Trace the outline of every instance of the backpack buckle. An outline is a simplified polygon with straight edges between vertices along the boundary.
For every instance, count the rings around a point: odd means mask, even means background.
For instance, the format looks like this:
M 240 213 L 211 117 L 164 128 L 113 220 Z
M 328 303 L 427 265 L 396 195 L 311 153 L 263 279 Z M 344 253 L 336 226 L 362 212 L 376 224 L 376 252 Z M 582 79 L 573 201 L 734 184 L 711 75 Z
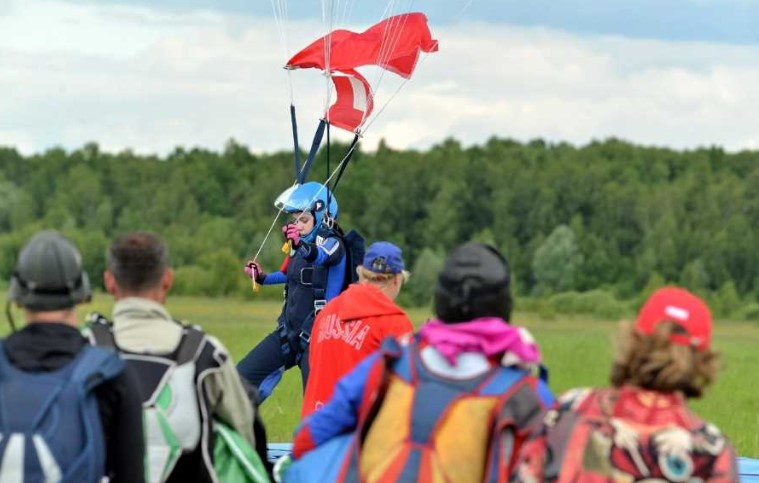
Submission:
M 314 315 L 316 315 L 322 310 L 323 310 L 327 303 L 327 301 L 323 299 L 319 299 L 314 301 Z
M 300 281 L 301 285 L 308 286 L 313 285 L 313 274 L 314 270 L 313 267 L 303 267 L 300 272 Z
M 298 336 L 300 344 L 301 351 L 305 351 L 306 348 L 309 344 L 311 339 L 310 334 L 304 331 L 300 331 L 299 335 Z
M 290 344 L 288 339 L 289 333 L 288 335 L 288 330 L 285 324 L 281 322 L 279 322 L 276 330 L 279 336 L 280 340 L 280 347 L 282 354 L 286 355 L 290 353 Z

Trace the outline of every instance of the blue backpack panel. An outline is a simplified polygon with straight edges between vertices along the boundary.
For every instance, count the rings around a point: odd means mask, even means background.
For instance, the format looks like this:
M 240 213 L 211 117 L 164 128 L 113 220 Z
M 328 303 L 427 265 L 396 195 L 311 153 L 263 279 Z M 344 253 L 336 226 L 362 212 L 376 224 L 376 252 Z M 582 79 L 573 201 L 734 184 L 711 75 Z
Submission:
M 123 371 L 124 364 L 115 352 L 86 345 L 73 360 L 57 370 L 48 372 L 26 372 L 16 368 L 9 361 L 2 341 L 0 341 L 0 481 L 37 482 L 98 482 L 105 474 L 105 444 L 100 413 L 94 390 L 100 383 L 113 378 Z

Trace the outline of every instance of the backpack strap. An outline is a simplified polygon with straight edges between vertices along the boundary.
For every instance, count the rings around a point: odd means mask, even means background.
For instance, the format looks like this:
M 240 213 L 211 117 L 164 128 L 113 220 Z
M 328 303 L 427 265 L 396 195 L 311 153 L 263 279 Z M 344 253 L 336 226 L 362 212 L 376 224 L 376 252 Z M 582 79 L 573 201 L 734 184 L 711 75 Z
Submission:
M 365 246 L 366 242 L 364 237 L 357 230 L 351 230 L 343 236 L 346 252 L 346 272 L 344 280 L 343 291 L 352 283 L 358 281 L 358 274 L 356 270 L 357 266 L 363 263 L 363 259 L 365 255 Z
M 87 316 L 88 323 L 89 321 L 87 328 L 89 331 L 87 335 L 91 343 L 101 347 L 111 348 L 112 349 L 118 349 L 113 332 L 113 324 L 104 316 L 96 311 Z
M 496 372 L 478 391 L 479 394 L 484 395 L 500 395 L 504 394 L 517 383 L 529 375 L 528 371 L 515 368 L 503 367 L 498 367 Z
M 204 332 L 196 326 L 192 325 L 183 325 L 183 331 L 182 338 L 172 358 L 173 358 L 179 366 L 194 360 L 199 356 L 201 347 L 206 340 L 206 336 Z
M 300 350 L 296 358 L 296 364 L 299 364 L 300 359 L 307 350 L 308 345 L 310 342 L 311 333 L 315 319 L 318 314 L 327 304 L 326 293 L 329 271 L 329 267 L 321 265 L 312 265 L 311 289 L 314 297 L 314 306 L 313 310 L 302 323 L 298 338 Z M 344 238 L 338 230 L 328 230 L 319 235 L 325 238 L 337 238 L 343 247 L 347 263 L 348 259 L 348 248 Z
M 125 364 L 114 350 L 104 348 L 89 346 L 84 346 L 77 362 L 77 366 L 71 377 L 72 383 L 80 383 L 87 391 L 91 390 L 98 385 L 119 375 L 125 369 Z
M 200 352 L 200 348 L 205 340 L 205 334 L 199 327 L 192 325 L 187 325 L 175 320 L 175 322 L 183 328 L 183 332 L 179 344 L 170 358 L 180 365 L 191 361 L 197 358 Z M 100 313 L 94 312 L 87 317 L 89 323 L 88 327 L 89 333 L 88 335 L 91 342 L 99 347 L 120 350 L 116 343 L 113 331 L 113 323 Z
M 6 379 L 5 375 L 11 366 L 11 364 L 7 356 L 5 349 L 5 340 L 0 339 L 0 381 Z

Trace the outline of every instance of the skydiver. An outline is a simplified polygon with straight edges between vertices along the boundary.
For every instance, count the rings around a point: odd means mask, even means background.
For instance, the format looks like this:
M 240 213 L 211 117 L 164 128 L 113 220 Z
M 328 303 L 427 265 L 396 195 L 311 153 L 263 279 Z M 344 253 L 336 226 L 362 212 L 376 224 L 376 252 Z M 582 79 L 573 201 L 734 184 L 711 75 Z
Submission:
M 344 289 L 348 267 L 345 242 L 338 234 L 339 229 L 335 224 L 338 214 L 337 200 L 324 185 L 316 182 L 309 182 L 284 191 L 274 204 L 290 215 L 292 220 L 282 228 L 282 233 L 291 246 L 285 267 L 267 274 L 257 260 L 248 261 L 244 270 L 255 282 L 264 285 L 285 284 L 285 302 L 277 321 L 277 328 L 256 345 L 237 365 L 239 373 L 258 388 L 262 401 L 272 393 L 285 371 L 297 365 L 300 369 L 304 389 L 308 378 L 309 368 L 308 348 L 315 315 L 332 299 Z

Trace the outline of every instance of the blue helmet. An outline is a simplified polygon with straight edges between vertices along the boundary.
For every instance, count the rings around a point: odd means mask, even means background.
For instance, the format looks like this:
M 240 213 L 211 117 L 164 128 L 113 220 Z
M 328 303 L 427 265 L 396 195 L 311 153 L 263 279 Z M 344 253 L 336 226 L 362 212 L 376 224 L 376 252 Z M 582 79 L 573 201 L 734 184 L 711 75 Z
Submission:
M 331 193 L 327 187 L 320 183 L 316 182 L 308 182 L 301 185 L 297 184 L 289 188 L 277 197 L 274 204 L 276 208 L 288 213 L 303 212 L 310 212 L 314 217 L 315 222 L 314 229 L 306 238 L 312 238 L 325 219 L 331 218 L 330 222 L 337 219 L 338 215 L 338 204 L 336 199 Z M 326 208 L 329 201 L 329 209 Z

